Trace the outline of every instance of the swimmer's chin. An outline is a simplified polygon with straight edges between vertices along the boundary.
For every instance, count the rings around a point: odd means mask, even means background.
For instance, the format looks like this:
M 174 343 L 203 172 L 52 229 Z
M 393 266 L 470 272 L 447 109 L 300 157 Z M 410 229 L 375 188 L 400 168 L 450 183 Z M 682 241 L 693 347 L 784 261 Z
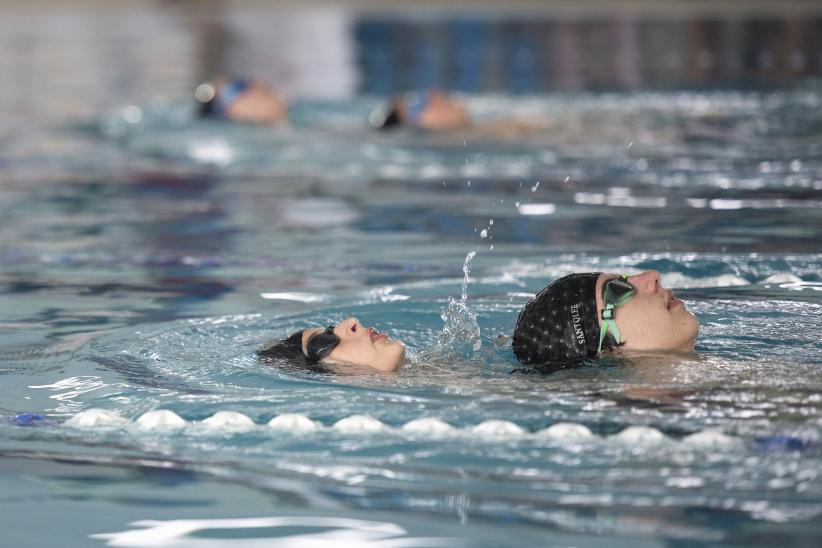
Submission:
M 382 369 L 369 365 L 367 365 L 333 360 L 331 361 L 323 361 L 323 365 L 325 369 L 332 373 L 349 376 L 379 376 L 390 377 L 398 374 L 404 362 L 391 369 Z

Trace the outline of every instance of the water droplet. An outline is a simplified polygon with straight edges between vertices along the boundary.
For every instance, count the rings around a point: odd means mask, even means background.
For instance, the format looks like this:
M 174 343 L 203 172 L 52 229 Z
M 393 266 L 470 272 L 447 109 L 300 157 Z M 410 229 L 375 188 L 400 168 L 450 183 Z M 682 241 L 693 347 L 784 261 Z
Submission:
M 488 231 L 487 229 L 483 229 L 480 233 L 480 237 L 484 239 L 485 238 L 488 236 Z
M 540 183 L 538 180 L 536 183 L 531 189 L 532 192 L 536 192 L 536 191 L 539 187 Z

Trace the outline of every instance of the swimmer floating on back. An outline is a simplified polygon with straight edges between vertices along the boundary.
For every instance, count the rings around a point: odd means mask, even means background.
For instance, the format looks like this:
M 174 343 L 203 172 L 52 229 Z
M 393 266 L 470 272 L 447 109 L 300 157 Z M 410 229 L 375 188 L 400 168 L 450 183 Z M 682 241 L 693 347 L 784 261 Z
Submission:
M 405 346 L 402 342 L 396 341 L 372 327 L 364 327 L 357 318 L 351 317 L 339 323 L 326 328 L 316 327 L 296 332 L 286 338 L 258 351 L 259 357 L 280 359 L 292 362 L 302 362 L 310 368 L 325 369 L 337 369 L 337 366 L 362 366 L 379 372 L 388 373 L 396 371 L 405 362 Z
M 693 351 L 700 323 L 671 290 L 661 287 L 659 272 L 647 271 L 633 276 L 599 273 L 582 273 L 568 275 L 553 282 L 527 303 L 519 315 L 512 339 L 512 347 L 517 359 L 525 365 L 558 369 L 571 366 L 608 350 L 622 351 L 633 350 Z M 405 362 L 405 346 L 373 328 L 366 328 L 354 317 L 324 329 L 320 327 L 306 329 L 259 351 L 260 357 L 296 361 L 322 370 L 335 365 L 359 366 L 385 373 L 395 372 Z
M 553 282 L 534 297 L 520 312 L 512 339 L 512 348 L 518 360 L 526 365 L 560 368 L 613 349 L 638 350 L 693 351 L 699 327 L 699 321 L 671 291 L 662 287 L 659 272 L 647 271 L 634 276 L 624 276 L 602 273 L 585 273 L 568 275 Z
M 257 80 L 233 79 L 235 80 L 217 80 L 213 82 L 204 82 L 197 86 L 195 93 L 195 98 L 198 103 L 200 116 L 204 118 L 221 119 L 233 121 L 275 125 L 280 125 L 287 122 L 287 105 L 279 93 L 267 83 Z
M 464 128 L 470 125 L 470 120 L 466 103 L 439 90 L 432 90 L 423 92 L 409 92 L 392 100 L 386 109 L 380 109 L 371 114 L 369 121 L 373 127 L 386 130 L 403 126 L 434 131 L 444 131 Z
M 545 119 L 520 119 L 507 116 L 479 121 L 472 120 L 467 104 L 464 100 L 439 90 L 431 90 L 420 92 L 409 92 L 395 98 L 385 106 L 380 107 L 371 113 L 369 120 L 371 126 L 381 130 L 389 130 L 405 127 L 431 132 L 439 132 L 446 133 L 459 131 L 461 136 L 482 139 L 516 138 L 559 129 L 555 123 Z

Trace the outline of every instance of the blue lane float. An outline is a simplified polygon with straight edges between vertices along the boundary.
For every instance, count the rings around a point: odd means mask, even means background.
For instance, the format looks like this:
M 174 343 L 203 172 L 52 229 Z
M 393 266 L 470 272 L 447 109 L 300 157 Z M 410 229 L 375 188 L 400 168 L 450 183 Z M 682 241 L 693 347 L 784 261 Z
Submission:
M 46 425 L 50 422 L 44 415 L 35 413 L 21 413 L 16 415 L 7 417 L 0 417 L 0 424 L 8 425 L 12 426 L 33 427 Z

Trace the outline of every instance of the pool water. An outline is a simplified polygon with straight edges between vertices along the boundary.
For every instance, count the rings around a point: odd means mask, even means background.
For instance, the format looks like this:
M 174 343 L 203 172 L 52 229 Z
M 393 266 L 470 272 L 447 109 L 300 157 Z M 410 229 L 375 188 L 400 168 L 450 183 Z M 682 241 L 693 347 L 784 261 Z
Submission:
M 812 544 L 822 511 L 820 363 L 822 150 L 811 136 L 820 122 L 822 95 L 812 90 L 796 92 L 554 96 L 528 98 L 479 97 L 477 108 L 489 113 L 521 108 L 576 128 L 579 143 L 553 133 L 495 141 L 416 134 L 375 135 L 357 123 L 377 100 L 335 105 L 349 120 L 326 132 L 308 124 L 278 131 L 195 122 L 177 103 L 140 106 L 141 119 L 129 122 L 134 106 L 106 113 L 93 140 L 103 158 L 126 158 L 117 176 L 46 178 L 34 185 L 6 178 L 0 202 L 7 229 L 2 240 L 2 458 L 6 524 L 38 520 L 46 512 L 67 532 L 66 545 L 143 545 L 177 520 L 230 520 L 195 523 L 191 534 L 166 538 L 167 546 L 205 546 L 220 535 L 248 540 L 353 537 L 358 545 L 392 540 L 412 545 L 506 546 L 514 534 L 521 545 L 624 543 Z M 506 343 L 520 307 L 549 280 L 572 271 L 636 272 L 655 268 L 703 323 L 696 355 L 647 355 L 544 376 L 520 371 Z M 407 342 L 411 361 L 397 376 L 320 374 L 258 362 L 254 349 L 300 328 L 337 322 L 350 314 Z M 185 421 L 182 426 L 157 426 L 145 414 L 166 409 Z M 206 420 L 220 412 L 242 413 L 251 425 Z M 216 162 L 191 153 L 206 145 L 225 152 Z M 109 412 L 83 423 L 91 409 Z M 608 119 L 608 131 L 598 131 L 597 119 Z M 231 522 L 258 517 L 278 522 Z
M 0 265 L 0 486 L 2 545 L 123 546 L 291 546 L 648 546 L 671 545 L 815 546 L 822 533 L 822 344 L 822 139 L 822 90 L 814 84 L 784 90 L 470 96 L 471 111 L 481 123 L 508 116 L 547 124 L 537 132 L 373 133 L 365 122 L 379 98 L 296 102 L 290 128 L 259 128 L 193 120 L 190 104 L 173 99 L 123 105 L 70 127 L 44 124 L 36 146 L 23 138 L 0 153 Z M 638 272 L 656 269 L 702 322 L 696 355 L 644 354 L 549 374 L 526 371 L 517 365 L 507 341 L 521 306 L 550 280 L 572 271 Z M 297 329 L 339 321 L 351 315 L 407 343 L 410 361 L 396 376 L 319 373 L 259 362 L 254 350 Z

